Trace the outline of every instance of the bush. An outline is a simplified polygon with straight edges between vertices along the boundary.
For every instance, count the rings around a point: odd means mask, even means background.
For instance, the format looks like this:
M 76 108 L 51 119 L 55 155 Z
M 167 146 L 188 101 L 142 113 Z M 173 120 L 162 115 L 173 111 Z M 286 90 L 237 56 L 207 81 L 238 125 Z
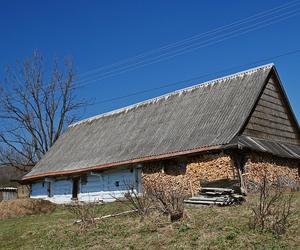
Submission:
M 98 208 L 103 205 L 95 202 L 86 203 L 80 202 L 77 201 L 67 206 L 68 209 L 71 214 L 73 214 L 76 220 L 75 223 L 78 223 L 80 226 L 80 231 L 84 233 L 87 229 L 95 227 L 96 223 L 96 219 L 98 210 Z
M 259 197 L 257 202 L 252 205 L 252 216 L 249 223 L 250 227 L 255 229 L 266 230 L 270 230 L 277 235 L 284 234 L 290 225 L 289 220 L 293 212 L 292 209 L 293 197 L 293 193 L 286 194 L 284 189 L 280 182 L 281 181 L 274 182 L 270 182 L 267 178 L 265 174 L 258 186 L 259 193 Z
M 157 209 L 163 213 L 168 215 L 172 223 L 173 222 L 179 220 L 183 217 L 184 213 L 184 200 L 187 196 L 184 186 L 177 183 L 174 186 L 170 183 L 168 187 L 167 187 L 162 183 L 157 182 L 155 185 L 151 185 L 146 186 L 146 192 Z
M 136 210 L 136 211 L 140 217 L 140 222 L 143 222 L 146 216 L 149 214 L 151 207 L 152 202 L 146 191 L 144 190 L 140 193 L 135 189 L 133 185 L 126 184 L 127 191 L 124 196 L 125 200 L 126 200 L 128 205 L 132 210 Z

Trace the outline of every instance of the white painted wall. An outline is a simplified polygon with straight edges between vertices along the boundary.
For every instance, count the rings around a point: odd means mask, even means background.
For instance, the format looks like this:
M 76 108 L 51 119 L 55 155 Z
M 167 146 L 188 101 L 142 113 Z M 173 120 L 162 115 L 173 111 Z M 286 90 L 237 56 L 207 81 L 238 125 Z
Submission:
M 138 191 L 141 190 L 141 174 L 140 169 L 133 168 L 133 170 L 127 169 L 119 169 L 96 173 L 92 172 L 87 174 L 86 178 L 81 178 L 79 184 L 78 200 L 84 202 L 99 202 L 97 201 L 109 202 L 114 201 L 118 198 L 123 197 L 127 190 L 129 185 L 133 185 Z M 72 199 L 72 188 L 73 184 L 72 179 L 67 177 L 64 179 L 48 179 L 32 183 L 31 188 L 31 198 L 38 198 L 45 199 L 57 204 L 64 204 L 71 203 Z M 49 190 L 49 182 L 50 186 L 50 193 Z

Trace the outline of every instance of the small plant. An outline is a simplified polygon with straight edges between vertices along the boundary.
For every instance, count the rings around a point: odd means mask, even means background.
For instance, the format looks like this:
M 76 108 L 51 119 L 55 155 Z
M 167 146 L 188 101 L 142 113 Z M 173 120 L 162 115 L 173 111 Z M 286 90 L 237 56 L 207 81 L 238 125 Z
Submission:
M 172 185 L 170 184 L 166 187 L 162 182 L 158 182 L 154 185 L 149 185 L 146 187 L 146 191 L 149 196 L 153 202 L 157 209 L 165 214 L 169 215 L 171 222 L 173 222 L 179 220 L 183 217 L 184 211 L 184 200 L 187 196 L 185 190 L 183 186 L 177 183 L 176 185 Z
M 292 209 L 293 197 L 293 193 L 287 194 L 284 191 L 284 190 L 277 177 L 276 181 L 271 181 L 267 179 L 267 175 L 265 174 L 262 179 L 258 187 L 259 192 L 259 196 L 258 200 L 252 207 L 252 216 L 249 223 L 250 227 L 255 229 L 266 230 L 270 230 L 277 235 L 281 235 L 284 234 L 290 225 L 289 223 L 289 219 L 293 212 Z
M 127 200 L 127 206 L 128 206 L 132 209 L 137 211 L 137 212 L 140 217 L 140 222 L 143 222 L 146 216 L 148 215 L 151 208 L 152 201 L 151 200 L 147 193 L 143 189 L 140 193 L 134 186 L 134 185 L 128 182 L 125 182 L 126 192 L 124 196 L 125 200 L 126 202 Z
M 97 211 L 99 207 L 99 203 L 95 202 L 85 203 L 76 201 L 72 204 L 67 206 L 70 213 L 74 215 L 76 219 L 76 221 L 74 221 L 80 225 L 80 231 L 83 232 L 87 231 L 87 229 L 94 227 L 96 224 Z

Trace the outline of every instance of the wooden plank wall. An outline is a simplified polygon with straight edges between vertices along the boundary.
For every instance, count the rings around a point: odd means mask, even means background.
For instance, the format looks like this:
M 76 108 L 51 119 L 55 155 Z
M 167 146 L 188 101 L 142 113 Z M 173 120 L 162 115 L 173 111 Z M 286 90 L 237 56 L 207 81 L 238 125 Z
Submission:
M 264 90 L 258 103 L 247 124 L 243 133 L 245 135 L 251 136 L 264 139 L 300 145 L 300 137 L 299 132 L 291 116 L 288 106 L 285 102 L 279 86 L 279 84 L 275 78 L 271 77 Z

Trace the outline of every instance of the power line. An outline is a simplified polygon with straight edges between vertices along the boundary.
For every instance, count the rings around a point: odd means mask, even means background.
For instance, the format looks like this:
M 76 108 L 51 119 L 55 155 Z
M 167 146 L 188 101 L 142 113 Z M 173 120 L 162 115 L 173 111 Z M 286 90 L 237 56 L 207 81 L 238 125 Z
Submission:
M 179 45 L 196 40 L 200 39 L 199 38 L 208 36 L 217 32 L 223 31 L 230 28 L 234 26 L 240 25 L 246 22 L 253 21 L 267 16 L 271 14 L 273 14 L 284 9 L 289 8 L 296 4 L 296 6 L 299 2 L 299 0 L 295 0 L 281 5 L 266 11 L 263 11 L 256 14 L 240 20 L 234 22 L 230 24 L 218 27 L 210 31 L 209 31 L 195 35 L 189 38 L 184 39 L 180 41 L 174 42 L 156 49 L 136 55 L 136 56 L 121 60 L 115 63 L 97 68 L 92 70 L 90 70 L 81 74 L 79 74 L 80 77 L 92 73 L 108 68 L 122 64 L 126 63 L 135 59 L 142 58 L 156 52 L 160 52 L 162 50 L 166 50 L 170 48 L 176 47 Z
M 121 74 L 130 71 L 149 65 L 163 61 L 186 53 L 191 52 L 200 48 L 206 47 L 223 41 L 232 38 L 245 34 L 250 32 L 270 25 L 281 21 L 289 18 L 292 16 L 298 15 L 300 13 L 296 13 L 296 14 L 281 18 L 276 17 L 276 18 L 273 22 L 264 24 L 259 27 L 254 27 L 250 29 L 242 31 L 242 32 L 235 34 L 232 31 L 230 36 L 221 36 L 219 40 L 208 42 L 210 43 L 202 44 L 198 45 L 200 46 L 189 48 L 190 49 L 185 48 L 184 50 L 180 50 L 175 54 L 160 59 L 161 56 L 157 57 L 157 59 L 153 61 L 149 61 L 145 63 L 142 62 L 136 63 L 134 67 L 130 66 L 124 68 L 120 71 L 116 70 L 109 72 L 105 74 L 99 78 L 94 79 L 84 82 L 79 82 L 79 85 L 77 85 L 77 88 L 81 88 L 93 82 L 102 80 L 106 78 Z
M 157 87 L 135 92 L 125 95 L 113 98 L 97 101 L 93 103 L 88 105 L 89 106 L 94 106 L 100 104 L 111 102 L 142 94 L 169 87 L 181 84 L 181 83 L 185 83 L 205 78 L 206 77 L 226 72 L 237 69 L 238 68 L 244 67 L 257 64 L 264 62 L 273 60 L 291 55 L 300 53 L 300 49 L 295 50 L 291 51 L 271 57 L 267 58 L 266 58 L 240 65 L 228 68 L 213 72 L 205 74 L 191 78 L 167 84 Z
M 98 76 L 94 79 L 79 82 L 78 88 L 88 85 L 92 82 L 101 80 L 105 78 L 109 77 L 142 67 L 151 64 L 159 62 L 188 52 L 214 44 L 228 39 L 234 37 L 262 28 L 281 21 L 292 17 L 299 14 L 298 9 L 294 9 L 286 13 L 282 13 L 281 15 L 274 16 L 268 19 L 263 19 L 265 20 L 252 24 L 251 24 L 246 27 L 242 27 L 227 33 L 228 34 L 221 34 L 216 37 L 210 38 L 200 44 L 196 44 L 188 45 L 175 51 L 175 53 L 175 54 L 168 55 L 173 52 L 168 52 L 146 60 L 134 63 L 119 69 L 112 70 L 102 74 L 102 75 Z M 196 48 L 195 45 L 199 45 Z M 219 40 L 215 39 L 218 38 Z
M 162 55 L 160 55 L 145 62 L 138 62 L 134 64 L 124 67 L 123 68 L 111 71 L 97 77 L 98 78 L 92 79 L 87 81 L 79 82 L 79 86 L 76 87 L 81 87 L 85 86 L 93 82 L 97 81 L 126 72 L 149 65 L 169 59 L 174 57 L 180 55 L 193 51 L 197 49 L 209 46 L 231 38 L 239 36 L 250 32 L 270 25 L 284 20 L 292 17 L 299 14 L 299 11 L 298 13 L 294 13 L 290 12 L 294 15 L 291 15 L 280 18 L 277 16 L 272 22 L 266 23 L 261 23 L 264 24 L 257 27 L 252 27 L 257 25 L 257 24 L 249 26 L 246 30 L 240 29 L 238 29 L 242 31 L 241 32 L 234 34 L 236 31 L 231 32 L 226 35 L 218 36 L 219 40 L 209 39 L 206 42 L 199 45 L 195 47 L 193 46 L 189 46 L 179 50 L 177 50 L 175 54 L 167 55 L 170 53 L 166 53 Z M 162 57 L 165 56 L 166 54 L 166 57 Z

